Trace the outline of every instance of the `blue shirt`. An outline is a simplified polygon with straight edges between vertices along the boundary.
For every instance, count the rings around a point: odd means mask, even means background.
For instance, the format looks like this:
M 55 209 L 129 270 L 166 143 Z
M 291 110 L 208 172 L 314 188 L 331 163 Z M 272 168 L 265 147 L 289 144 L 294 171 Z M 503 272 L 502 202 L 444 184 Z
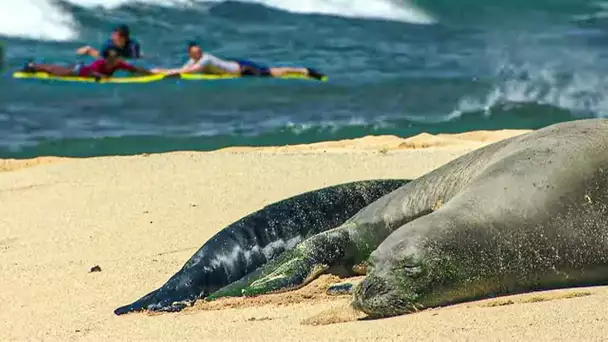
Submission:
M 134 39 L 130 39 L 127 43 L 125 47 L 121 48 L 116 46 L 110 39 L 102 46 L 102 52 L 109 48 L 113 48 L 116 49 L 119 55 L 124 58 L 140 58 L 141 56 L 140 45 L 138 41 Z

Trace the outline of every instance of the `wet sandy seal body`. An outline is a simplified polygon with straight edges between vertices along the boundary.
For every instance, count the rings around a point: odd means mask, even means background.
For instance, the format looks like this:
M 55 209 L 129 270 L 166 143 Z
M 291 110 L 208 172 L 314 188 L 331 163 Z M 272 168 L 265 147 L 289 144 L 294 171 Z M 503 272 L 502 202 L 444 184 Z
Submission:
M 316 234 L 338 226 L 358 211 L 384 195 L 405 184 L 410 180 L 369 180 L 348 183 L 329 187 L 305 193 L 274 203 L 231 224 L 210 239 L 187 261 L 183 267 L 162 286 L 132 303 L 116 309 L 115 314 L 120 315 L 131 312 L 148 310 L 155 311 L 178 311 L 217 290 L 236 281 L 267 263 L 304 240 Z

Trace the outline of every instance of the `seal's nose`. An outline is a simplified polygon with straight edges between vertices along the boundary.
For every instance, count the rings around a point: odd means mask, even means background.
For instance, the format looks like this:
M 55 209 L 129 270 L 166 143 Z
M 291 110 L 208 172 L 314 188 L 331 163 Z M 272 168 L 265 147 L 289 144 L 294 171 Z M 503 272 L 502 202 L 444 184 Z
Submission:
M 353 301 L 351 305 L 354 309 L 368 313 L 373 312 L 374 303 L 373 299 L 380 295 L 384 294 L 388 291 L 388 287 L 386 281 L 381 278 L 373 276 L 368 276 L 355 288 Z

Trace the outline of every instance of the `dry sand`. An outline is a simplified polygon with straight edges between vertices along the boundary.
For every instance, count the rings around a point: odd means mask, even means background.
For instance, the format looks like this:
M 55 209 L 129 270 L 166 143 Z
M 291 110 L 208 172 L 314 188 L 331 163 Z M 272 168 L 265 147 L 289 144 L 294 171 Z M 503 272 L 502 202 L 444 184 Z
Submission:
M 180 313 L 159 315 L 133 314 L 118 317 L 113 314 L 114 308 L 132 301 L 163 284 L 210 237 L 227 224 L 268 204 L 302 192 L 350 181 L 377 178 L 415 178 L 473 149 L 523 131 L 502 131 L 433 136 L 425 134 L 407 139 L 392 137 L 369 137 L 346 141 L 287 147 L 255 148 L 233 148 L 207 153 L 181 152 L 142 156 L 75 159 L 43 158 L 26 161 L 5 160 L 0 165 L 0 195 L 0 340 L 181 341 L 299 341 L 510 340 L 605 340 L 608 335 L 608 291 L 603 287 L 538 293 L 469 303 L 382 320 L 359 320 L 362 316 L 348 308 L 349 297 L 330 297 L 324 294 L 327 284 L 338 281 L 336 277 L 326 276 L 298 291 L 249 299 L 229 299 L 209 304 L 201 303 Z M 93 266 L 100 266 L 101 272 L 89 272 Z

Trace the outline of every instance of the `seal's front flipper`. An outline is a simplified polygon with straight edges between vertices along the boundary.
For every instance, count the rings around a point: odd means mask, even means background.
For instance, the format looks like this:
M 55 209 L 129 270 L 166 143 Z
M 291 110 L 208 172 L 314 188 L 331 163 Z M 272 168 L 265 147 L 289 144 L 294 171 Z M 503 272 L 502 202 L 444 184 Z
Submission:
M 315 260 L 304 255 L 301 250 L 297 247 L 293 250 L 286 251 L 277 258 L 269 263 L 239 280 L 224 287 L 205 298 L 205 300 L 215 300 L 224 297 L 231 297 L 250 296 L 274 292 L 278 292 L 296 289 L 308 283 L 330 267 L 317 264 Z
M 243 290 L 243 295 L 248 296 L 253 296 L 266 293 L 287 291 L 297 289 L 309 283 L 327 270 L 330 265 L 319 263 L 316 260 L 305 255 L 292 255 L 290 259 L 286 262 L 281 264 L 277 267 L 269 274 L 256 280 Z
M 343 225 L 337 228 L 318 234 L 304 241 L 293 249 L 283 254 L 278 260 L 267 265 L 264 271 L 265 275 L 254 281 L 243 290 L 243 295 L 250 296 L 274 292 L 293 290 L 306 285 L 333 266 L 345 263 L 352 245 L 349 232 L 350 225 Z
M 293 290 L 304 286 L 332 267 L 344 262 L 350 243 L 349 235 L 347 226 L 342 226 L 316 235 L 304 241 L 293 249 L 285 252 L 277 258 L 246 277 L 211 294 L 205 299 L 212 300 L 229 296 L 253 296 L 263 294 Z
M 255 271 L 242 278 L 241 279 L 223 287 L 220 289 L 212 293 L 204 299 L 207 301 L 210 301 L 225 297 L 241 297 L 243 294 L 243 290 L 249 286 L 254 281 L 263 277 L 272 271 L 269 263 L 267 265 L 259 268 Z M 289 252 L 285 252 L 284 255 Z

